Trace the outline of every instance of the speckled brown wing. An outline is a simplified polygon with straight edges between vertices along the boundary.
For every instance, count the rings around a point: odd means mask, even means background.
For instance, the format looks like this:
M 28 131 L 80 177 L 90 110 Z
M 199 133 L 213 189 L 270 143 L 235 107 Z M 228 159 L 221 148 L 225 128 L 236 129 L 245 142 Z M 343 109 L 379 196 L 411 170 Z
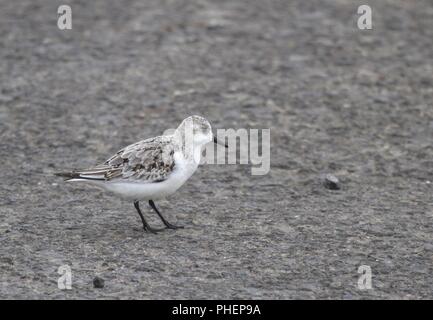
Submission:
M 165 180 L 173 170 L 175 164 L 173 156 L 174 152 L 173 143 L 166 137 L 157 137 L 133 144 L 121 150 L 103 164 L 112 168 L 105 175 L 108 181 L 117 178 L 132 180 L 141 180 L 149 182 L 159 182 Z
M 171 142 L 170 137 L 162 136 L 141 141 L 126 147 L 118 152 L 107 160 L 104 164 L 85 170 L 75 171 L 73 178 L 95 180 L 104 180 L 106 181 L 119 180 L 137 181 L 150 183 L 155 182 L 160 182 L 166 180 L 173 170 L 175 165 L 174 156 L 174 146 Z

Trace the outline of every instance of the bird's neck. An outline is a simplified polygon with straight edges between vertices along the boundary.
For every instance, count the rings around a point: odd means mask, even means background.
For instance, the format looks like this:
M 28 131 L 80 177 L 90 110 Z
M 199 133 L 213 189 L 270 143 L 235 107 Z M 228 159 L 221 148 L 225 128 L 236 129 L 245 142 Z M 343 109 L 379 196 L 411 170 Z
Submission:
M 186 160 L 190 162 L 194 161 L 197 165 L 200 163 L 202 153 L 203 145 L 195 143 L 194 142 L 192 138 L 190 139 L 186 138 L 184 133 L 183 130 L 175 130 L 177 131 L 173 134 L 173 138 L 176 144 Z

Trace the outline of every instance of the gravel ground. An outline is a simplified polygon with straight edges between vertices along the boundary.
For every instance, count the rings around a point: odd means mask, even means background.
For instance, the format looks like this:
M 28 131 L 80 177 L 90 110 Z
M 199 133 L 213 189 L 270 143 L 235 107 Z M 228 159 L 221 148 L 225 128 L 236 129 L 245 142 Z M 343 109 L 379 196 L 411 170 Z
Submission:
M 433 5 L 431 1 L 388 0 L 370 1 L 373 11 L 373 30 L 357 29 L 357 7 L 365 2 L 345 0 L 282 1 L 266 0 L 218 1 L 202 0 L 67 1 L 72 7 L 73 29 L 62 32 L 57 27 L 57 1 L 0 0 L 0 121 L 2 173 L 0 188 L 0 297 L 4 299 L 94 299 L 247 298 L 270 299 L 395 299 L 432 298 L 433 220 L 432 188 L 433 182 L 433 62 Z M 132 204 L 83 185 L 66 184 L 51 174 L 60 169 L 92 166 L 127 144 L 163 133 L 164 129 L 176 127 L 183 118 L 194 113 L 206 116 L 215 128 L 271 128 L 271 171 L 265 176 L 251 176 L 251 165 L 204 165 L 173 197 L 156 203 L 171 221 L 186 225 L 186 229 L 146 235 Z M 72 290 L 57 289 L 58 267 L 66 264 L 72 268 Z M 360 265 L 371 266 L 373 289 L 361 291 L 357 285 Z M 330 173 L 339 179 L 340 190 L 326 189 L 320 178 Z M 154 226 L 160 223 L 148 207 L 143 208 Z M 104 280 L 103 288 L 94 288 L 95 276 Z

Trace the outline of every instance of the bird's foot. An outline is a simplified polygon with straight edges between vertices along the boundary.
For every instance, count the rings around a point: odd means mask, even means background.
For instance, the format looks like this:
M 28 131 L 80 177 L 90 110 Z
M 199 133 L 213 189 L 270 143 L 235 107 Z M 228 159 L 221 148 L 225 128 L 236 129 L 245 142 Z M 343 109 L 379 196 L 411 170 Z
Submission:
M 185 227 L 183 226 L 174 225 L 170 223 L 166 223 L 165 226 L 166 224 L 166 228 L 171 229 L 175 229 L 173 230 L 178 229 L 182 229 Z

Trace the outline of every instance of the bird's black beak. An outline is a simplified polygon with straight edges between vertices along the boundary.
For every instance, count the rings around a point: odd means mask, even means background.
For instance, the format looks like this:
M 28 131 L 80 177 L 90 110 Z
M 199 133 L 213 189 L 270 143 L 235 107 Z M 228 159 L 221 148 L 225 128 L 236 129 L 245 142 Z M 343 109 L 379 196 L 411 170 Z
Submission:
M 215 135 L 213 141 L 215 144 L 219 144 L 225 147 L 226 148 L 228 148 L 228 145 L 226 143 L 219 140 L 218 140 L 216 136 Z

